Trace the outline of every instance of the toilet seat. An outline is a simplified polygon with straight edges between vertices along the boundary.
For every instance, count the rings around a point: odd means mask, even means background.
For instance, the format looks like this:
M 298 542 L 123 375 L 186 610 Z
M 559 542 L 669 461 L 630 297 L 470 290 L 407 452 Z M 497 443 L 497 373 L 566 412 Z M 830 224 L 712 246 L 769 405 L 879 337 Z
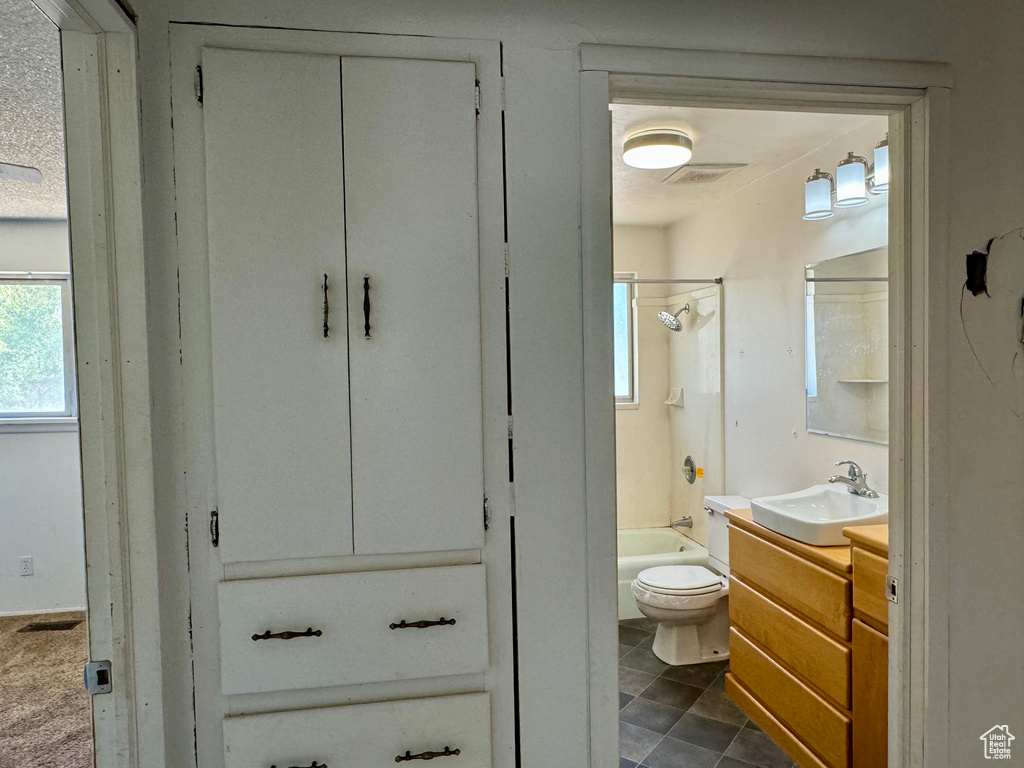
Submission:
M 721 576 L 702 566 L 686 566 L 675 565 L 650 568 L 641 572 L 636 579 L 638 585 L 647 591 L 656 594 L 674 596 L 694 596 L 711 594 L 722 590 L 724 586 Z

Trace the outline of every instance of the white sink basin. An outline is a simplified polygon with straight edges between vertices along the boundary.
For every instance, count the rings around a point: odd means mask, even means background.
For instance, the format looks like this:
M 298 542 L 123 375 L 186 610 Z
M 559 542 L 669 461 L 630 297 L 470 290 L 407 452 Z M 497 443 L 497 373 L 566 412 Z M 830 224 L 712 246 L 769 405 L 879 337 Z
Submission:
M 888 522 L 888 497 L 880 494 L 878 498 L 867 498 L 848 492 L 846 486 L 835 484 L 822 484 L 795 493 L 751 499 L 751 506 L 753 521 L 785 536 L 816 546 L 844 545 L 850 542 L 842 535 L 842 529 L 850 526 L 883 524 Z

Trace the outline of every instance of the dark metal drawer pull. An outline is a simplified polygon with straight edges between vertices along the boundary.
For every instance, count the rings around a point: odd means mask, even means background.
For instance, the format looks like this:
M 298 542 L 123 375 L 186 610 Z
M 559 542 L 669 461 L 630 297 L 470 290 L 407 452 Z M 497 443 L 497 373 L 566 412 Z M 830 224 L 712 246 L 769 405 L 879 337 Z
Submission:
M 328 768 L 327 764 L 321 764 L 314 760 L 312 764 L 307 768 Z M 293 766 L 290 768 L 306 768 L 308 767 L 302 766 Z M 276 764 L 269 767 L 272 768 L 277 768 Z
M 322 630 L 315 630 L 308 628 L 303 632 L 286 631 L 272 634 L 268 629 L 262 634 L 255 634 L 251 636 L 253 641 L 276 639 L 287 640 L 300 637 L 319 637 L 323 634 Z
M 457 756 L 461 754 L 459 749 L 452 750 L 446 745 L 443 752 L 425 752 L 414 755 L 407 751 L 404 756 L 400 755 L 395 758 L 395 762 L 402 762 L 416 760 L 431 760 L 438 757 Z
M 407 622 L 403 619 L 398 624 L 394 623 L 390 624 L 390 630 L 410 628 L 425 628 L 435 626 L 456 625 L 456 619 L 447 619 L 443 617 L 436 621 L 428 621 L 424 620 L 413 622 Z
M 323 293 L 323 338 L 329 338 L 329 308 L 328 285 L 328 276 L 325 272 L 324 276 L 322 289 Z
M 370 323 L 371 311 L 370 288 L 370 277 L 367 273 L 364 277 L 364 296 L 363 301 L 364 323 L 364 339 L 371 339 L 371 327 Z

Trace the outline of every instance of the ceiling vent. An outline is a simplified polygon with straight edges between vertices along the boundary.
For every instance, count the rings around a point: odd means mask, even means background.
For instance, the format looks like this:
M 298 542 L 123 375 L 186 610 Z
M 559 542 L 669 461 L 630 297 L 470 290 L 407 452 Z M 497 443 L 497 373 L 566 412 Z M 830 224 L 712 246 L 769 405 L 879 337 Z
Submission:
M 663 179 L 662 183 L 672 185 L 703 185 L 718 181 L 730 172 L 748 165 L 744 163 L 733 163 L 731 164 L 690 164 L 682 166 Z

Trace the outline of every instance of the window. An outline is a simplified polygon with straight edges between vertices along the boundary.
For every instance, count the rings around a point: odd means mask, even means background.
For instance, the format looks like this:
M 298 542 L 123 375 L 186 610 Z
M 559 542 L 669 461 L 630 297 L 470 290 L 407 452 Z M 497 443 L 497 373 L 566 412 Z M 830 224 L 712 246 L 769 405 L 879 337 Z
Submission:
M 67 418 L 75 416 L 75 385 L 69 277 L 65 274 L 0 273 L 0 419 L 30 419 Z
M 633 304 L 634 294 L 634 285 L 623 281 L 634 277 L 631 275 L 616 275 L 613 284 L 614 354 L 614 386 L 615 400 L 617 404 L 636 403 L 636 384 L 635 321 Z

